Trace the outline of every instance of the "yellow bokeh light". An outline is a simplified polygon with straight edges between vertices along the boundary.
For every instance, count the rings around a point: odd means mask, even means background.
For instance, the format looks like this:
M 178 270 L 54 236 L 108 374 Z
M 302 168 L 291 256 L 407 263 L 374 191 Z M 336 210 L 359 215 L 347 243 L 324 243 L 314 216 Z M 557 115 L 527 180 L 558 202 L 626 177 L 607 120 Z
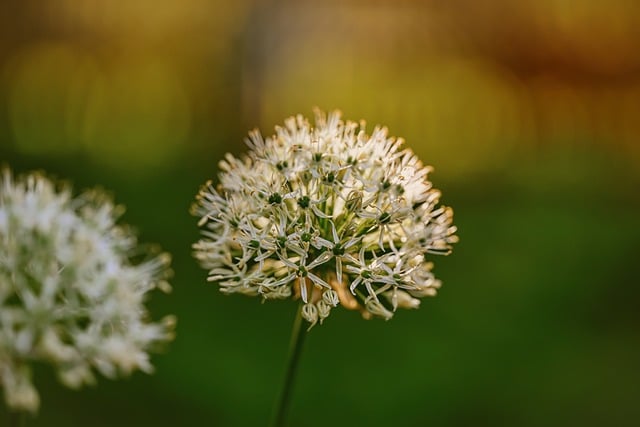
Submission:
M 182 149 L 190 127 L 190 111 L 188 98 L 179 77 L 173 69 L 163 61 L 152 58 L 140 58 L 129 61 L 120 61 L 111 66 L 101 64 L 89 55 L 69 45 L 53 43 L 35 45 L 23 51 L 9 62 L 6 69 L 9 86 L 8 110 L 11 129 L 17 149 L 26 154 L 43 155 L 85 152 L 99 163 L 114 167 L 134 170 L 160 166 L 171 160 Z
M 179 78 L 168 64 L 163 61 L 146 60 L 120 61 L 118 65 L 106 71 L 101 78 L 95 82 L 90 92 L 86 115 L 85 136 L 90 154 L 97 159 L 115 167 L 128 169 L 158 166 L 170 161 L 182 150 L 189 131 L 190 123 L 190 110 L 187 96 Z
M 10 125 L 17 148 L 22 152 L 32 154 L 62 153 L 81 150 L 83 143 L 83 130 L 88 91 L 99 72 L 97 66 L 91 57 L 63 44 L 45 43 L 34 45 L 22 51 L 7 63 L 6 72 L 9 89 L 7 105 Z

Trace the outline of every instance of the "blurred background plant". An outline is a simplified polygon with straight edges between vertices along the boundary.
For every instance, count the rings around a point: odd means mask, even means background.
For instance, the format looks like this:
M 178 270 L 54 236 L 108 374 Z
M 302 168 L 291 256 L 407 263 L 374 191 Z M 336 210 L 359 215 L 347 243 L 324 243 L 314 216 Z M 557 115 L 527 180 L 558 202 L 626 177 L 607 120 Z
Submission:
M 31 425 L 156 426 L 195 425 L 210 419 L 212 425 L 262 425 L 267 419 L 282 375 L 293 307 L 286 303 L 261 305 L 253 299 L 223 297 L 191 259 L 189 246 L 199 233 L 187 211 L 200 183 L 215 173 L 217 162 L 226 151 L 241 152 L 246 131 L 258 125 L 267 135 L 285 117 L 300 112 L 308 116 L 313 106 L 342 109 L 347 117 L 389 125 L 391 135 L 402 136 L 423 161 L 436 167 L 431 179 L 454 208 L 461 241 L 454 256 L 437 263 L 444 286 L 437 299 L 425 301 L 421 310 L 400 313 L 392 322 L 364 322 L 351 312 L 336 311 L 334 320 L 312 332 L 308 340 L 291 415 L 291 425 L 391 425 L 414 426 L 521 425 L 634 425 L 639 416 L 640 338 L 636 258 L 640 232 L 640 49 L 640 3 L 623 0 L 568 2 L 558 0 L 520 1 L 427 0 L 221 1 L 188 0 L 161 5 L 149 0 L 12 0 L 0 6 L 0 158 L 17 172 L 41 168 L 74 181 L 77 188 L 105 185 L 129 208 L 123 220 L 139 225 L 141 240 L 158 242 L 174 255 L 174 294 L 151 299 L 152 316 L 174 313 L 180 318 L 178 336 L 169 353 L 155 358 L 158 373 L 121 382 L 101 381 L 100 387 L 81 393 L 64 390 L 45 366 L 36 375 L 42 393 L 49 396 Z

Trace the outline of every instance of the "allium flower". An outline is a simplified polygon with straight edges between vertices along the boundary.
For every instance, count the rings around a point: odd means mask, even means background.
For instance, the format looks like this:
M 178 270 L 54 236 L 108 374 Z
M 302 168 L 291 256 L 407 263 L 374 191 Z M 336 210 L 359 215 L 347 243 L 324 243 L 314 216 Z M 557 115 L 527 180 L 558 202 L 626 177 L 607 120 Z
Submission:
M 286 119 L 284 127 L 276 127 L 276 134 L 265 140 L 258 131 L 251 132 L 247 141 L 250 151 L 240 159 L 228 154 L 220 164 L 219 184 L 206 183 L 199 193 L 191 212 L 200 218 L 203 238 L 194 245 L 196 259 L 209 270 L 209 280 L 219 282 L 222 292 L 261 296 L 265 299 L 301 298 L 304 303 L 302 314 L 312 325 L 328 316 L 332 308 L 340 304 L 350 309 L 359 309 L 367 319 L 375 315 L 389 320 L 397 308 L 418 308 L 421 297 L 435 295 L 441 283 L 431 274 L 432 263 L 427 260 L 431 254 L 449 254 L 452 243 L 457 241 L 450 208 L 439 206 L 440 192 L 434 189 L 426 177 L 432 168 L 424 166 L 410 149 L 401 149 L 404 140 L 388 137 L 386 128 L 376 127 L 370 136 L 365 133 L 364 123 L 342 122 L 339 112 L 325 113 L 316 110 L 315 127 L 300 115 Z
M 108 377 L 131 373 L 137 369 L 147 372 L 152 370 L 147 352 L 153 345 L 172 339 L 174 318 L 168 317 L 160 323 L 150 323 L 143 303 L 146 295 L 153 288 L 170 289 L 167 281 L 169 258 L 168 254 L 146 255 L 130 230 L 114 224 L 123 210 L 106 196 L 96 191 L 86 193 L 74 198 L 67 187 L 58 187 L 44 176 L 36 174 L 16 178 L 7 170 L 0 174 L 0 380 L 8 407 L 18 411 L 36 411 L 39 406 L 39 395 L 31 380 L 30 365 L 34 362 L 42 362 L 52 365 L 65 385 L 75 388 L 94 381 L 94 369 Z

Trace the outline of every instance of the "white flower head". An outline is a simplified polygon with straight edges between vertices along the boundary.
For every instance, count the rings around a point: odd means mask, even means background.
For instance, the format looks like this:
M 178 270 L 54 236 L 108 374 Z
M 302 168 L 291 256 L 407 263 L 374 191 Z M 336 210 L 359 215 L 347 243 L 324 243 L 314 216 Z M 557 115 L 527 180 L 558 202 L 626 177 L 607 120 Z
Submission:
M 37 362 L 52 365 L 64 385 L 75 388 L 94 382 L 94 370 L 110 377 L 128 374 L 137 369 L 147 372 L 152 371 L 147 352 L 155 346 L 172 338 L 175 319 L 170 316 L 157 323 L 150 322 L 144 302 L 148 292 L 155 288 L 167 291 L 170 287 L 166 280 L 170 271 L 168 254 L 152 254 L 139 247 L 135 236 L 130 229 L 115 224 L 123 209 L 112 203 L 109 197 L 98 191 L 86 192 L 74 198 L 68 187 L 56 184 L 43 175 L 35 174 L 15 178 L 9 170 L 0 171 L 0 388 L 4 389 L 6 403 L 14 410 L 36 412 L 39 406 L 39 396 L 31 378 L 31 364 Z
M 209 273 L 209 280 L 218 282 L 223 292 L 261 295 L 264 299 L 301 298 L 304 304 L 303 317 L 312 324 L 325 319 L 338 303 L 350 309 L 359 309 L 366 318 L 374 316 L 390 319 L 397 308 L 417 308 L 420 302 L 417 298 L 435 294 L 440 283 L 431 272 L 432 264 L 427 259 L 433 254 L 448 254 L 456 240 L 452 209 L 439 206 L 440 191 L 433 189 L 427 176 L 431 169 L 424 166 L 410 149 L 402 149 L 403 140 L 387 136 L 387 128 L 377 127 L 368 136 L 364 124 L 341 120 L 340 112 L 335 111 L 327 115 L 317 110 L 313 127 L 302 115 L 287 119 L 283 127 L 276 127 L 276 134 L 265 139 L 256 131 L 251 132 L 247 141 L 250 151 L 240 159 L 228 154 L 220 164 L 219 184 L 215 187 L 210 181 L 202 187 L 191 210 L 203 228 L 201 240 L 194 244 L 194 256 Z

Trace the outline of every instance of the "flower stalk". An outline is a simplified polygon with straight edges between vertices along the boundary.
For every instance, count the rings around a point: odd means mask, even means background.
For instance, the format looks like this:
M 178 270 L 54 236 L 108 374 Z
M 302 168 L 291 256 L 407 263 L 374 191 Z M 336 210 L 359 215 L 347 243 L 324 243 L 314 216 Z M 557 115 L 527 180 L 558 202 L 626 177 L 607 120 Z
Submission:
M 300 304 L 293 324 L 287 365 L 283 387 L 281 393 L 274 409 L 273 416 L 270 427 L 284 427 L 286 418 L 290 404 L 298 366 L 305 338 L 307 334 L 307 329 L 303 325 L 303 318 L 302 314 L 303 306 L 304 305 Z

